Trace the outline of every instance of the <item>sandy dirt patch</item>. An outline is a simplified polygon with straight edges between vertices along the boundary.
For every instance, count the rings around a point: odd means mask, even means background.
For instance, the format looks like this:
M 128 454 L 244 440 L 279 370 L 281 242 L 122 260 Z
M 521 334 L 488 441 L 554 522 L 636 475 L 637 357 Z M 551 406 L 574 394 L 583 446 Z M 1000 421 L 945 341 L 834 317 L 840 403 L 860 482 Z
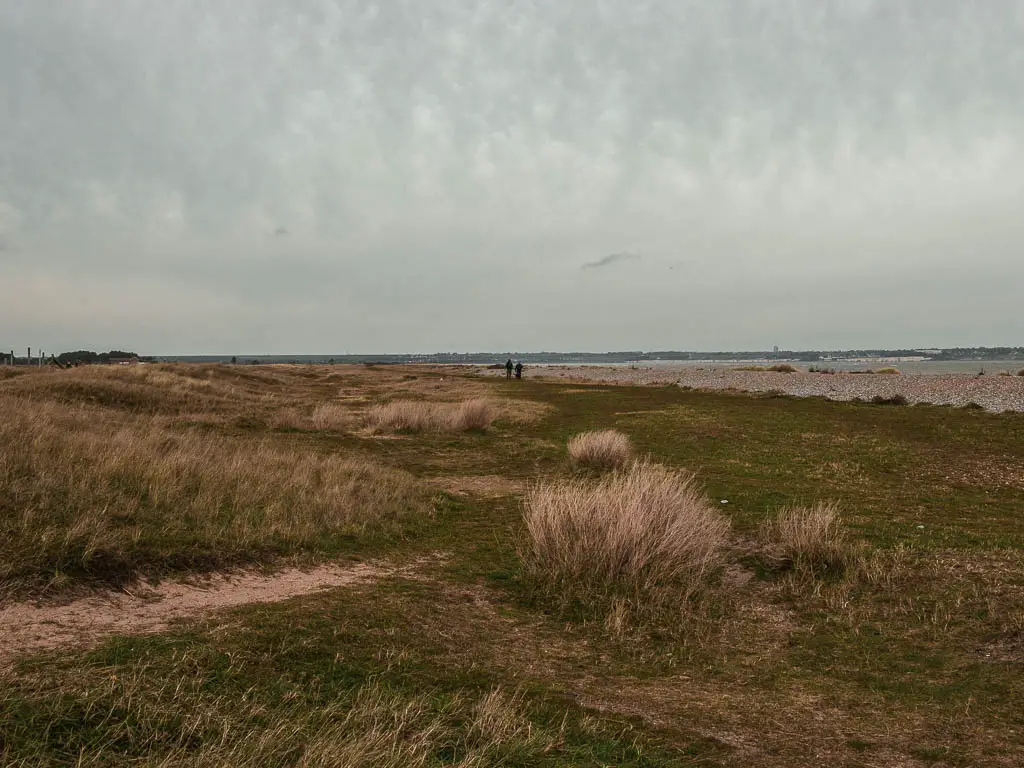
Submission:
M 326 589 L 361 583 L 391 572 L 380 567 L 364 564 L 345 566 L 330 564 L 307 570 L 290 569 L 270 574 L 251 572 L 220 574 L 187 583 L 166 582 L 156 586 L 137 584 L 123 591 L 93 596 L 62 605 L 12 604 L 0 610 L 0 668 L 9 665 L 17 655 L 62 647 L 94 645 L 111 634 L 132 635 L 154 634 L 165 631 L 178 621 L 196 618 L 215 611 L 247 604 L 277 602 Z
M 526 486 L 525 481 L 515 480 L 498 475 L 481 475 L 477 476 L 443 476 L 435 478 L 431 481 L 433 485 L 440 487 L 449 492 L 458 495 L 472 495 L 490 497 L 510 495 L 523 492 Z

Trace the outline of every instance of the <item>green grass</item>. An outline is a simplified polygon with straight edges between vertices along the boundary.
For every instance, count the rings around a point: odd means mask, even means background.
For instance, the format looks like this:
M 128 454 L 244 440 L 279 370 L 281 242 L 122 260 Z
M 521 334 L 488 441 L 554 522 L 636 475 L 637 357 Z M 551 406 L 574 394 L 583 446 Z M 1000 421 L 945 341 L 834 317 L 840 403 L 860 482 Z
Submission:
M 668 633 L 644 627 L 616 635 L 584 612 L 567 617 L 531 599 L 516 550 L 523 532 L 521 494 L 439 493 L 434 509 L 396 537 L 350 539 L 345 553 L 418 564 L 411 574 L 271 605 L 252 606 L 149 638 L 112 638 L 94 650 L 54 652 L 23 659 L 0 685 L 0 763 L 32 765 L 90 764 L 214 764 L 228 752 L 269 765 L 300 765 L 300 744 L 323 738 L 325 722 L 359 711 L 369 691 L 398 707 L 411 706 L 410 737 L 438 728 L 424 765 L 455 765 L 479 748 L 473 707 L 495 689 L 518 699 L 520 729 L 490 745 L 483 765 L 622 766 L 860 764 L 1014 765 L 1024 759 L 1024 525 L 1024 416 L 964 409 L 889 406 L 658 388 L 563 385 L 528 380 L 474 382 L 494 396 L 546 402 L 552 408 L 532 423 L 497 422 L 487 433 L 421 434 L 386 440 L 350 432 L 268 429 L 264 421 L 212 420 L 200 428 L 232 439 L 259 436 L 284 450 L 365 458 L 443 489 L 446 477 L 497 476 L 520 483 L 574 475 L 565 441 L 583 430 L 616 428 L 629 436 L 638 452 L 666 465 L 694 470 L 716 504 L 734 523 L 734 546 L 729 567 L 686 632 Z M 823 578 L 761 568 L 756 551 L 760 525 L 781 508 L 835 500 L 851 537 L 866 543 L 874 566 Z M 398 396 L 365 370 L 345 383 L 378 401 Z M 367 727 L 360 719 L 334 738 L 356 739 Z M 307 551 L 308 561 L 339 556 L 340 548 Z M 323 398 L 331 387 L 311 376 L 310 391 Z M 253 750 L 277 725 L 284 735 Z
M 230 758 L 233 764 L 248 759 L 262 765 L 295 765 L 326 725 L 325 712 L 337 717 L 359 708 L 360 696 L 383 691 L 393 702 L 387 717 L 408 718 L 407 708 L 423 709 L 412 718 L 411 732 L 443 720 L 445 733 L 428 740 L 423 766 L 456 765 L 473 753 L 471 705 L 494 690 L 520 699 L 518 731 L 488 749 L 479 766 L 631 766 L 689 765 L 694 752 L 706 756 L 713 749 L 697 740 L 683 746 L 670 745 L 655 735 L 642 735 L 630 721 L 590 716 L 565 697 L 498 668 L 464 663 L 466 649 L 438 629 L 438 621 L 480 619 L 472 605 L 446 595 L 440 587 L 399 580 L 327 596 L 311 597 L 276 606 L 245 608 L 231 614 L 232 632 L 226 634 L 211 626 L 153 637 L 115 639 L 83 655 L 41 657 L 21 665 L 17 681 L 0 695 L 1 758 L 18 756 L 39 765 L 64 765 L 80 756 L 104 755 L 97 765 L 135 764 L 138 760 L 184 764 Z M 500 628 L 483 619 L 478 642 L 498 647 Z M 250 742 L 269 727 L 281 730 L 281 738 L 254 748 Z M 364 738 L 371 724 L 359 721 L 343 735 L 348 739 Z

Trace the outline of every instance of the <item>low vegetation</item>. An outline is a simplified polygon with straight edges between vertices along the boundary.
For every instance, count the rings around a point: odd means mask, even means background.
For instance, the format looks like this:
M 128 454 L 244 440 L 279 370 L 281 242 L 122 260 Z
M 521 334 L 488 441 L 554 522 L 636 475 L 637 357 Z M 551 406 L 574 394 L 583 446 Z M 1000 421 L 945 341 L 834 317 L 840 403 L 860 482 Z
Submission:
M 405 472 L 384 468 L 366 459 L 216 435 L 200 431 L 174 431 L 162 417 L 140 416 L 127 420 L 115 413 L 57 403 L 39 404 L 18 397 L 1 396 L 0 410 L 7 415 L 0 423 L 0 519 L 7 534 L 0 542 L 0 582 L 7 587 L 78 573 L 96 578 L 123 578 L 143 567 L 155 570 L 195 565 L 212 566 L 245 562 L 263 554 L 322 548 L 334 540 L 369 530 L 397 531 L 404 519 L 430 513 L 430 495 Z
M 877 374 L 888 375 L 899 375 L 900 371 L 894 367 L 884 367 L 873 371 Z
M 355 426 L 356 420 L 348 409 L 336 404 L 327 403 L 318 405 L 313 409 L 310 419 L 313 428 L 320 430 L 331 430 L 342 431 L 351 429 Z
M 771 372 L 786 373 L 794 373 L 798 370 L 793 366 L 789 364 L 778 364 L 770 366 L 766 369 Z
M 370 766 L 376 768 L 426 768 L 438 765 L 438 754 L 449 755 L 448 763 L 466 766 L 496 766 L 541 757 L 562 739 L 558 729 L 533 729 L 522 694 L 494 689 L 480 696 L 466 691 L 450 695 L 412 694 L 370 682 L 354 693 L 311 708 L 307 703 L 268 707 L 263 697 L 238 701 L 233 707 L 201 693 L 202 680 L 186 672 L 186 678 L 174 680 L 177 696 L 156 693 L 148 680 L 136 678 L 101 686 L 90 698 L 92 704 L 123 709 L 133 714 L 132 740 L 142 752 L 152 750 L 161 753 L 159 765 L 168 768 L 203 765 L 261 768 L 270 765 L 299 765 L 309 768 Z M 85 756 L 68 751 L 63 755 L 77 766 L 105 766 L 122 762 L 111 744 L 86 744 Z M 33 733 L 16 730 L 6 736 L 36 763 L 54 757 Z M 11 699 L 15 692 L 0 695 Z
M 814 575 L 839 574 L 852 562 L 853 549 L 842 526 L 837 507 L 834 503 L 818 503 L 809 507 L 788 507 L 783 509 L 774 517 L 763 523 L 763 534 L 772 549 L 771 557 L 775 565 Z
M 65 369 L 0 369 L 0 764 L 22 766 L 346 765 L 655 767 L 709 765 L 1023 765 L 1024 561 L 1024 416 L 965 408 L 879 408 L 872 404 L 639 386 L 621 387 L 527 378 L 512 385 L 453 366 L 151 365 Z M 231 589 L 234 608 L 115 636 L 102 635 L 95 611 L 118 589 L 119 622 L 137 599 L 152 618 L 171 602 L 127 579 L 196 577 L 188 591 Z M 333 562 L 359 560 L 359 579 L 281 602 L 244 605 L 243 582 L 301 582 L 288 568 Z M 599 473 L 573 471 L 565 449 L 571 437 L 606 430 L 621 432 L 646 461 Z M 470 401 L 487 402 L 474 428 L 451 430 L 439 415 L 414 429 L 370 426 L 377 408 L 408 401 L 431 414 L 451 414 Z M 207 571 L 256 565 L 262 573 L 205 582 Z M 69 619 L 57 628 L 33 619 L 36 604 Z M 886 392 L 882 382 L 864 382 L 866 392 Z M 67 604 L 88 588 L 96 600 Z
M 578 434 L 569 440 L 567 449 L 572 462 L 576 465 L 601 471 L 624 468 L 632 458 L 633 448 L 628 436 L 619 431 L 611 430 L 590 431 Z
M 418 432 L 425 431 L 448 432 L 479 431 L 487 430 L 495 418 L 495 408 L 489 401 L 482 399 L 474 399 L 458 403 L 443 403 L 400 400 L 373 406 L 367 413 L 365 419 L 368 426 L 377 431 L 386 432 Z
M 572 479 L 544 482 L 531 489 L 525 500 L 526 539 L 522 554 L 528 579 L 546 596 L 570 607 L 574 602 L 605 611 L 619 598 L 629 600 L 637 611 L 661 610 L 667 602 L 677 605 L 701 588 L 721 561 L 729 524 L 711 505 L 691 474 L 640 461 L 626 470 L 596 480 Z
M 904 406 L 909 404 L 908 399 L 903 395 L 898 393 L 890 396 L 876 395 L 871 399 L 871 403 L 877 405 L 893 405 Z

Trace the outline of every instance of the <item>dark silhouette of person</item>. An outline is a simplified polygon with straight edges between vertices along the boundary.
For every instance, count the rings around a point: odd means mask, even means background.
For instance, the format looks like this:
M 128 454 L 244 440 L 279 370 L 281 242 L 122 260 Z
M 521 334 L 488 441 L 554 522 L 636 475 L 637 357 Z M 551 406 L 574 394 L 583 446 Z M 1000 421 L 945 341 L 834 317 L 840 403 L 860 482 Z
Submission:
M 511 359 L 508 359 L 505 365 L 506 373 L 507 380 L 511 380 L 513 372 L 513 363 Z
M 515 375 L 516 379 L 521 379 L 523 370 L 523 364 L 518 360 L 515 366 Z

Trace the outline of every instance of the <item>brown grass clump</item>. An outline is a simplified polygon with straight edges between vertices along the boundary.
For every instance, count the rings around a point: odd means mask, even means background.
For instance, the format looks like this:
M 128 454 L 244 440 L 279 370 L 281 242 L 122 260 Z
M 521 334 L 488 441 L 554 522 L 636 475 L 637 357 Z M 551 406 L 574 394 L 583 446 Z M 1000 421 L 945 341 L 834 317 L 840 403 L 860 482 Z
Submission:
M 124 417 L 97 409 L 75 408 L 53 403 L 38 404 L 3 395 L 0 408 L 6 417 L 0 421 L 0 528 L 7 532 L 0 542 L 0 582 L 30 581 L 59 572 L 118 579 L 139 568 L 213 567 L 252 559 L 262 554 L 321 548 L 340 537 L 371 529 L 396 529 L 404 518 L 430 512 L 430 495 L 408 474 L 383 468 L 363 459 L 223 437 L 201 431 L 173 432 L 162 417 Z
M 494 408 L 487 399 L 475 398 L 458 404 L 448 415 L 448 431 L 487 430 L 494 418 Z
M 875 370 L 875 373 L 885 375 L 899 375 L 900 371 L 894 367 L 886 367 Z
M 401 400 L 373 406 L 367 412 L 365 418 L 367 424 L 376 431 L 393 432 L 418 432 L 422 431 L 455 432 L 475 430 L 479 431 L 486 430 L 495 419 L 495 408 L 488 400 L 477 398 L 457 403 L 448 403 Z
M 433 423 L 433 413 L 435 406 L 431 403 L 419 401 L 395 401 L 390 403 L 377 405 L 370 408 L 365 416 L 366 424 L 377 431 L 392 432 L 405 431 L 416 432 L 428 429 Z
M 521 553 L 528 577 L 542 590 L 567 605 L 576 602 L 607 609 L 618 597 L 630 600 L 637 612 L 656 610 L 669 602 L 676 605 L 699 589 L 718 564 L 730 525 L 699 491 L 691 474 L 639 461 L 627 470 L 597 480 L 556 480 L 536 485 L 527 495 L 525 507 L 527 538 Z
M 787 373 L 793 373 L 798 370 L 793 366 L 788 364 L 776 364 L 776 365 L 769 366 L 767 370 L 772 372 Z
M 345 407 L 335 404 L 322 404 L 315 407 L 310 418 L 311 423 L 314 429 L 321 430 L 343 431 L 349 429 L 354 425 L 355 421 L 351 413 Z
M 774 565 L 817 575 L 842 572 L 851 562 L 853 549 L 842 527 L 836 504 L 820 502 L 810 507 L 792 507 L 781 510 L 774 519 L 765 522 L 762 529 L 763 535 L 773 549 L 770 557 Z
M 600 470 L 621 469 L 628 463 L 632 455 L 632 446 L 628 436 L 614 429 L 592 431 L 581 433 L 570 439 L 567 446 L 570 457 L 574 464 Z

